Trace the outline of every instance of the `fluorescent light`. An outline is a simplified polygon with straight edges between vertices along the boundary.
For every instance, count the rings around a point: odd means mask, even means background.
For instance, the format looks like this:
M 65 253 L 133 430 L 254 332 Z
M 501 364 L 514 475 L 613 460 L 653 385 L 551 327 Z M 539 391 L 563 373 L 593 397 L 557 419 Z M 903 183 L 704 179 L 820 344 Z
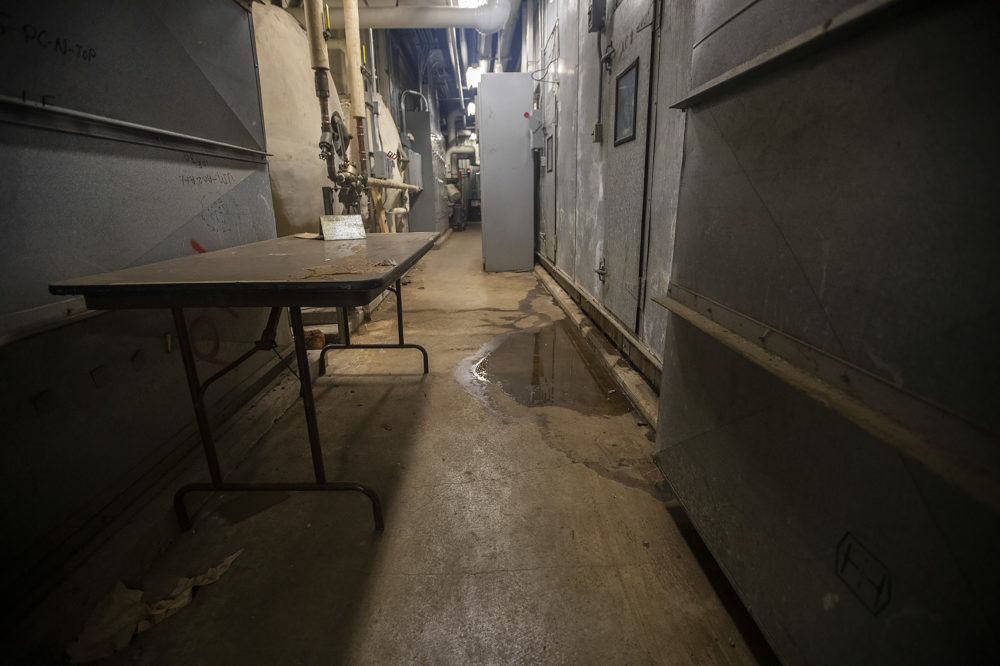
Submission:
M 467 109 L 467 115 L 472 116 L 476 115 L 476 105 L 474 101 L 470 101 L 468 104 Z
M 477 67 L 468 67 L 466 73 L 466 83 L 469 88 L 477 88 L 481 80 L 481 70 Z

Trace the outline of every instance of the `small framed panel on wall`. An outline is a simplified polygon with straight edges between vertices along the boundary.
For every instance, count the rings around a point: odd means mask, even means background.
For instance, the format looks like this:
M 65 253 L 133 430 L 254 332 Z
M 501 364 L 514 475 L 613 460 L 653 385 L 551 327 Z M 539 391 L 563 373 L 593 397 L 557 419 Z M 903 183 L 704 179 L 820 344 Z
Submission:
M 638 58 L 616 77 L 615 95 L 614 146 L 619 145 L 635 139 L 636 135 L 636 116 L 638 81 L 638 67 L 639 61 Z

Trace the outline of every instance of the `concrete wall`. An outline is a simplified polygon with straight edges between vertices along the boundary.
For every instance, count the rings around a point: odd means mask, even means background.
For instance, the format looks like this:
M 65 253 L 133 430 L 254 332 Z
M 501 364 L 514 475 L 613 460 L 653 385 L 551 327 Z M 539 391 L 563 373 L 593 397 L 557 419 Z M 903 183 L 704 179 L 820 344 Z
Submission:
M 0 353 L 3 446 L 0 450 L 0 482 L 5 490 L 0 517 L 4 546 L 0 567 L 5 597 L 11 601 L 55 568 L 145 488 L 157 482 L 195 444 L 191 407 L 170 314 L 152 310 L 87 315 L 81 299 L 56 298 L 46 292 L 49 282 L 273 237 L 275 233 L 250 15 L 231 0 L 193 1 L 176 3 L 118 2 L 102 5 L 99 20 L 91 9 L 71 2 L 3 3 L 3 36 L 0 40 L 0 162 L 0 204 L 3 208 L 0 307 L 5 335 Z M 211 373 L 241 353 L 258 335 L 265 316 L 257 310 L 193 311 L 188 317 L 201 373 Z M 275 361 L 260 355 L 209 392 L 214 414 L 223 415 L 244 400 Z M 69 124 L 51 106 L 92 114 Z M 141 133 L 114 124 L 119 120 L 150 127 Z M 197 139 L 228 143 L 232 148 L 208 147 Z M 162 131 L 185 134 L 196 139 L 164 135 Z
M 258 57 L 262 104 L 269 152 L 268 162 L 278 236 L 319 231 L 319 216 L 325 212 L 321 188 L 330 185 L 325 161 L 319 159 L 320 113 L 305 30 L 289 12 L 270 4 L 254 4 L 252 8 L 256 49 Z M 343 114 L 335 84 L 331 79 L 330 111 Z M 336 201 L 336 212 L 341 212 L 342 205 Z
M 596 34 L 587 32 L 584 8 L 555 1 L 527 4 L 537 38 L 526 59 L 538 78 L 537 104 L 556 137 L 555 171 L 539 175 L 539 249 L 591 304 L 663 364 L 657 459 L 697 527 L 782 659 L 790 663 L 996 662 L 999 578 L 989 564 L 1000 558 L 1000 424 L 995 410 L 999 355 L 994 343 L 1000 282 L 991 266 L 1000 244 L 992 182 L 1000 132 L 992 117 L 996 94 L 985 73 L 998 55 L 989 31 L 998 19 L 995 3 L 863 3 L 852 0 L 656 2 L 612 2 L 608 3 L 609 22 L 601 36 L 611 71 L 600 72 Z M 649 105 L 640 105 L 637 131 L 648 126 L 648 140 L 613 146 L 615 78 L 635 58 L 649 62 Z M 747 360 L 757 349 L 794 368 L 801 385 Z M 593 142 L 599 76 L 603 79 L 604 143 Z M 704 331 L 719 323 L 735 333 L 737 352 Z M 652 301 L 666 296 L 687 309 L 690 322 Z M 552 33 L 560 37 L 554 62 L 544 44 Z M 594 271 L 603 257 L 608 273 L 604 284 Z M 817 386 L 835 398 L 816 401 Z

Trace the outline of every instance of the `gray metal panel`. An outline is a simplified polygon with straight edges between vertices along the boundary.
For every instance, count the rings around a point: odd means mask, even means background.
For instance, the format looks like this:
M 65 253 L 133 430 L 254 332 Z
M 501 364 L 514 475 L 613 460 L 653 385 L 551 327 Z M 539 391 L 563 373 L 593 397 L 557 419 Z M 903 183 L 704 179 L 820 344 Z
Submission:
M 1000 523 L 993 513 L 904 456 L 674 316 L 668 328 L 661 385 L 660 420 L 671 425 L 657 430 L 658 462 L 697 527 L 784 664 L 888 664 L 995 663 L 1000 656 L 995 634 L 1000 580 L 994 563 L 1000 558 Z
M 74 304 L 48 294 L 48 282 L 102 270 L 111 270 L 171 257 L 274 237 L 273 213 L 266 165 L 173 151 L 42 130 L 0 125 L 0 197 L 9 212 L 3 217 L 4 259 L 0 266 L 0 310 L 5 314 L 0 334 L 7 335 L 79 310 Z
M 557 169 L 556 214 L 559 230 L 557 235 L 567 235 L 571 240 L 576 234 L 576 208 L 578 189 L 576 179 L 578 154 L 575 148 L 578 137 L 578 76 L 579 56 L 578 45 L 579 3 L 575 0 L 559 0 L 559 42 L 561 50 L 558 71 L 558 86 L 555 97 L 557 117 L 556 136 Z M 572 270 L 575 264 L 575 248 L 573 242 L 557 246 L 555 264 L 564 270 Z
M 603 191 L 606 201 L 605 241 L 604 245 L 607 275 L 601 294 L 601 303 L 631 331 L 635 330 L 640 291 L 640 259 L 642 248 L 642 212 L 648 119 L 649 80 L 651 67 L 653 6 L 652 0 L 626 0 L 616 8 L 611 18 L 608 37 L 616 48 L 611 73 L 605 80 L 605 118 L 607 153 Z M 614 139 L 616 78 L 637 60 L 638 64 L 637 96 L 635 110 L 635 140 L 615 146 Z
M 0 23 L 0 94 L 70 109 L 152 128 L 140 144 L 131 143 L 127 131 L 88 135 L 98 124 L 77 120 L 60 131 L 0 123 L 0 235 L 0 323 L 0 363 L 6 380 L 0 384 L 5 444 L 0 455 L 0 478 L 7 499 L 0 508 L 0 531 L 8 537 L 0 563 L 3 589 L 38 582 L 25 572 L 42 573 L 74 554 L 65 542 L 81 543 L 101 528 L 94 516 L 113 520 L 122 493 L 148 481 L 150 470 L 164 471 L 187 453 L 182 446 L 194 432 L 193 417 L 169 313 L 142 311 L 99 315 L 39 333 L 80 308 L 80 301 L 50 296 L 45 288 L 48 281 L 198 252 L 236 245 L 275 236 L 267 165 L 244 153 L 264 146 L 249 13 L 233 0 L 188 0 L 165 3 L 116 1 L 99 5 L 72 2 L 2 3 Z M 188 316 L 200 373 L 206 377 L 239 356 L 258 338 L 268 312 L 253 309 L 192 311 Z M 258 387 L 238 385 L 274 366 L 276 359 L 260 354 L 215 384 L 207 395 L 214 417 L 228 411 Z M 164 130 L 242 147 L 224 152 L 243 159 L 205 155 L 204 143 L 158 140 Z M 30 328 L 38 334 L 12 341 L 11 331 L 21 336 Z M 84 60 L 75 44 L 95 51 Z M 280 327 L 279 344 L 289 341 L 285 327 Z
M 41 0 L 29 3 L 4 0 L 0 4 L 0 94 L 68 108 L 260 150 L 265 146 L 249 13 L 235 2 L 204 2 L 200 0 L 177 0 L 169 3 L 128 0 L 110 0 L 98 6 L 66 0 Z
M 812 28 L 853 6 L 867 4 L 858 0 L 760 0 L 754 3 L 743 0 L 711 0 L 707 2 L 698 2 L 697 25 L 691 65 L 691 89 L 695 87 Z
M 702 3 L 666 2 L 661 5 L 664 14 L 660 23 L 662 32 L 658 41 L 659 68 L 655 109 L 650 178 L 651 187 L 648 215 L 644 300 L 639 332 L 640 338 L 658 358 L 663 348 L 667 317 L 666 311 L 652 302 L 652 298 L 666 294 L 671 272 L 681 173 L 686 117 L 685 111 L 669 108 L 671 102 L 686 93 L 690 66 L 690 45 L 696 5 L 701 8 Z
M 564 172 L 564 186 L 577 188 L 576 224 L 573 235 L 565 234 L 560 240 L 561 246 L 573 246 L 574 264 L 568 272 L 580 290 L 590 295 L 597 301 L 603 286 L 595 272 L 604 253 L 604 229 L 606 204 L 604 194 L 605 157 L 609 146 L 607 129 L 603 134 L 606 140 L 602 143 L 594 142 L 592 132 L 598 119 L 600 77 L 604 77 L 606 88 L 607 76 L 599 62 L 598 48 L 598 35 L 587 31 L 586 12 L 580 12 L 578 19 L 578 111 L 576 147 L 577 155 L 576 175 Z M 602 100 L 605 128 L 612 115 Z M 608 42 L 602 38 L 602 47 Z
M 1000 361 L 995 332 L 1000 324 L 1000 284 L 994 264 L 1000 245 L 994 162 L 1000 147 L 993 89 L 981 63 L 997 61 L 996 30 L 1000 9 L 994 2 L 922 7 L 796 63 L 790 63 L 689 111 L 672 281 L 824 350 L 979 426 L 983 435 L 980 453 L 994 455 L 1000 420 L 995 408 Z M 660 422 L 672 424 L 658 433 L 661 466 L 703 536 L 784 660 L 791 663 L 995 663 L 1000 656 L 994 630 L 1000 623 L 1000 515 L 952 482 L 773 378 L 672 317 L 665 340 Z M 936 443 L 942 453 L 974 460 L 968 440 Z M 867 562 L 844 557 L 843 543 L 855 544 Z
M 532 74 L 539 101 L 543 122 L 543 139 L 538 184 L 539 213 L 538 228 L 538 249 L 547 259 L 554 260 L 558 255 L 558 241 L 559 227 L 562 221 L 557 210 L 557 192 L 570 185 L 566 178 L 560 183 L 562 171 L 560 165 L 562 153 L 569 152 L 561 149 L 559 131 L 560 116 L 557 110 L 556 92 L 559 88 L 559 81 L 561 77 L 559 15 L 559 7 L 554 3 L 541 5 L 543 22 L 540 31 L 541 47 L 538 69 Z M 567 236 L 572 233 L 572 229 L 566 229 Z
M 674 278 L 681 284 L 944 405 L 950 405 L 970 419 L 1000 432 L 1000 416 L 995 408 L 993 379 L 1000 374 L 1000 360 L 991 352 L 999 320 L 1000 282 L 993 267 L 1000 244 L 1000 208 L 994 195 L 993 157 L 1000 149 L 1000 129 L 992 119 L 993 95 L 976 64 L 996 57 L 995 40 L 980 26 L 998 18 L 986 4 L 976 12 L 926 13 L 903 23 L 890 37 L 877 33 L 858 39 L 690 115 L 680 215 L 691 222 L 678 226 Z
M 437 194 L 438 182 L 435 173 L 435 157 L 432 149 L 429 112 L 406 111 L 406 130 L 413 135 L 413 148 L 421 157 L 419 165 L 421 172 L 421 179 L 424 184 L 424 191 L 412 196 L 408 227 L 412 231 L 439 231 L 439 198 Z
M 532 98 L 532 79 L 529 73 L 484 74 L 479 89 L 480 103 L 477 107 L 480 140 L 484 268 L 488 271 L 529 271 L 534 265 L 532 174 L 529 121 Z

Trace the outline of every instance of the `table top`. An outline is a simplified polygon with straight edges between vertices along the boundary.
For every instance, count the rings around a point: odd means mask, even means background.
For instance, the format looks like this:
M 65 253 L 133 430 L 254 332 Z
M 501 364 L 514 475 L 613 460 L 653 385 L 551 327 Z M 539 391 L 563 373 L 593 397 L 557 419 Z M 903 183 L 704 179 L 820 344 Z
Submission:
M 328 241 L 298 238 L 291 236 L 104 273 L 57 282 L 48 287 L 53 294 L 84 295 L 90 309 L 187 307 L 314 306 L 354 306 L 368 303 L 410 269 L 432 246 L 437 233 L 402 233 L 398 234 L 373 234 L 362 240 Z

